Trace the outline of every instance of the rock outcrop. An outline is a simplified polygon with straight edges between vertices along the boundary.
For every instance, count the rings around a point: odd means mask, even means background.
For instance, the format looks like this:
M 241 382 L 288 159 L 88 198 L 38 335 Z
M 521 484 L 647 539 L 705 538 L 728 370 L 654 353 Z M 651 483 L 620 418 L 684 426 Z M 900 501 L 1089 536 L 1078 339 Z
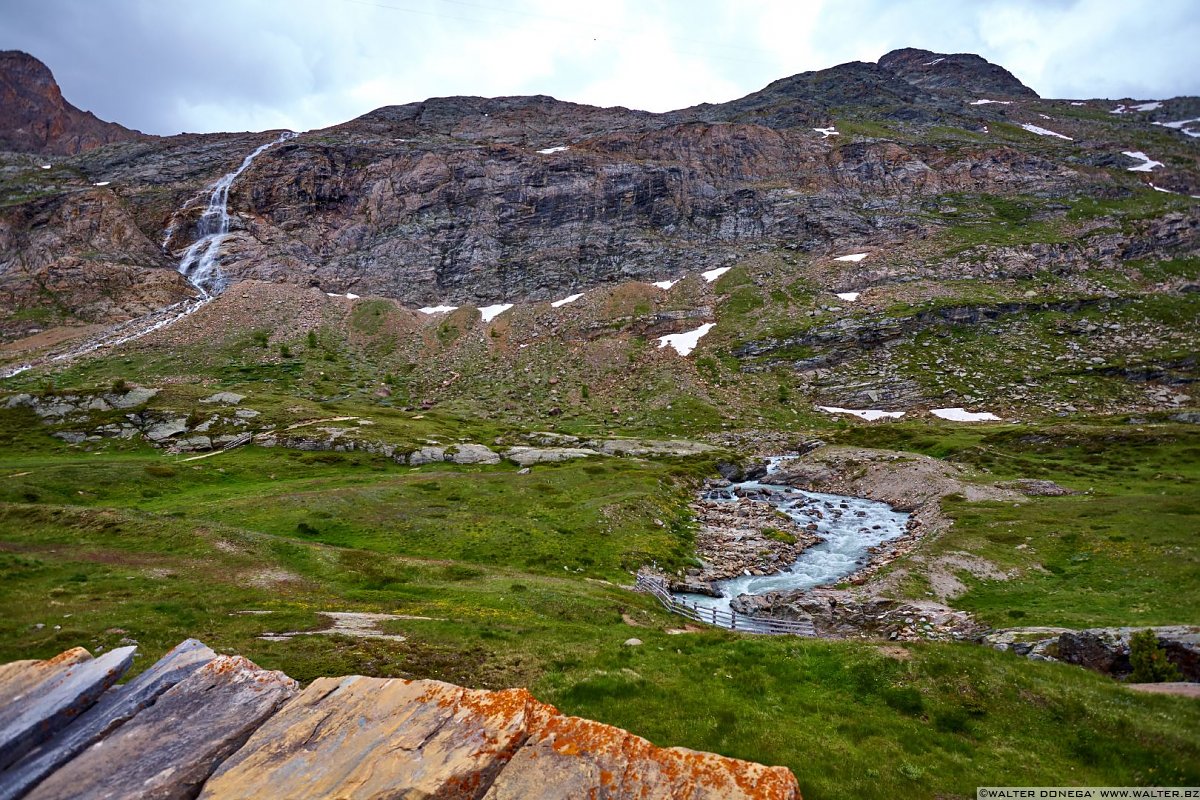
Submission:
M 1130 658 L 1130 642 L 1134 634 L 1147 628 L 1123 627 L 1075 630 L 1060 628 L 1015 628 L 991 632 L 984 637 L 984 642 L 998 650 L 1008 651 L 1037 660 L 1057 660 L 1077 665 L 1121 679 L 1127 678 L 1133 670 Z M 1172 626 L 1150 626 L 1166 659 L 1178 669 L 1183 679 L 1192 682 L 1200 681 L 1200 626 L 1176 625 Z
M 904 48 L 889 52 L 879 59 L 879 66 L 915 86 L 932 91 L 962 93 L 981 98 L 1003 97 L 1038 98 L 1037 93 L 1027 87 L 1007 70 L 974 54 L 941 54 L 914 48 Z
M 109 143 L 149 139 L 146 135 L 115 123 L 102 121 L 90 112 L 81 111 L 65 100 L 49 68 L 39 60 L 23 51 L 0 51 L 0 150 L 62 155 L 77 154 Z
M 383 797 L 435 797 L 450 800 L 566 800 L 583 797 L 650 800 L 800 800 L 796 779 L 788 770 L 680 748 L 662 748 L 618 728 L 562 714 L 521 689 L 491 691 L 468 689 L 437 681 L 350 677 L 317 679 L 302 692 L 282 673 L 263 670 L 241 657 L 219 655 L 190 639 L 125 687 L 108 690 L 87 712 L 57 733 L 46 727 L 40 748 L 0 770 L 0 798 L 199 798 L 206 800 L 331 797 L 364 800 Z M 59 688 L 93 660 L 79 647 L 47 662 L 22 662 L 0 666 L 0 707 L 8 711 L 44 684 Z M 97 699 L 84 690 L 73 702 L 81 711 Z M 127 665 L 131 652 L 110 654 Z

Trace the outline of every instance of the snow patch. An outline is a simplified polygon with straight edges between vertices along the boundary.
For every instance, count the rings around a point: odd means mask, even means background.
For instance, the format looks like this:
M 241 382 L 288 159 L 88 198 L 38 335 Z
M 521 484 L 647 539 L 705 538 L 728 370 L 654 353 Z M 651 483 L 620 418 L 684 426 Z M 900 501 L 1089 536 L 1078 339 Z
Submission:
M 48 170 L 52 168 L 52 164 L 45 164 L 40 167 L 44 170 Z
M 455 310 L 459 307 L 444 305 L 424 307 L 417 309 L 422 313 L 431 315 L 450 312 Z
M 1153 190 L 1164 193 L 1180 194 L 1171 190 L 1159 187 L 1152 183 L 1148 184 Z
M 922 65 L 927 66 L 932 66 L 937 64 L 945 60 L 944 58 L 937 58 L 929 62 L 926 62 Z
M 668 290 L 682 279 L 677 279 L 675 280 L 670 280 L 654 282 L 652 285 L 663 290 Z
M 93 184 L 93 186 L 98 187 L 102 187 L 110 185 L 110 181 L 100 181 L 102 182 L 97 182 Z
M 584 293 L 576 293 L 578 294 L 573 294 L 557 301 L 552 302 L 551 305 L 554 308 L 558 308 L 570 303 L 574 302 L 582 297 Z
M 1200 137 L 1200 129 L 1190 129 L 1185 126 L 1200 123 L 1200 117 L 1196 118 L 1167 122 L 1152 122 L 1153 125 L 1164 127 L 1175 130 L 1178 130 L 1189 137 L 1196 138 Z
M 1022 123 L 1020 127 L 1032 133 L 1039 135 L 1057 137 L 1069 141 L 1073 141 L 1072 137 L 1061 134 L 1042 127 L 1027 123 Z
M 839 261 L 854 262 L 859 262 L 868 256 L 868 253 L 857 253 L 837 257 L 833 260 Z
M 1143 162 L 1132 167 L 1127 168 L 1127 171 L 1150 172 L 1155 166 L 1159 167 L 1164 166 L 1162 162 L 1153 160 L 1144 153 L 1140 151 L 1123 151 L 1122 154 L 1126 156 Z
M 566 151 L 570 148 L 567 146 L 556 146 L 536 151 L 541 154 L 552 154 L 560 152 Z
M 932 409 L 930 413 L 939 418 L 953 421 L 965 422 L 988 421 L 999 421 L 1000 418 L 989 412 L 969 412 L 962 408 L 944 408 L 940 409 Z
M 731 269 L 728 267 L 722 267 L 701 273 L 701 275 L 707 283 L 712 283 Z
M 968 105 L 977 106 L 989 104 L 999 104 L 1008 105 L 1012 103 L 1012 101 L 999 101 L 988 99 L 979 99 L 969 103 Z
M 695 330 L 682 333 L 666 335 L 658 338 L 659 349 L 669 346 L 673 348 L 682 356 L 686 356 L 694 350 L 700 338 L 707 334 L 715 325 L 715 323 L 705 323 Z
M 859 292 L 846 292 L 844 293 L 835 293 L 837 297 L 845 301 L 851 302 L 855 302 L 859 298 L 860 294 Z
M 479 308 L 483 322 L 487 323 L 499 315 L 513 307 L 513 304 L 496 304 Z
M 351 293 L 342 294 L 336 293 L 332 293 L 326 292 L 327 296 L 332 297 L 343 297 L 350 300 L 359 299 L 359 295 Z
M 1113 109 L 1108 113 L 1112 114 L 1122 114 L 1126 113 L 1127 107 L 1122 104 L 1117 106 L 1117 108 Z
M 1132 106 L 1133 110 L 1144 112 L 1154 111 L 1162 107 L 1162 102 L 1158 101 L 1152 101 L 1146 103 Z
M 827 138 L 834 135 L 840 135 L 836 128 L 832 126 L 825 128 L 813 128 L 813 130 L 817 132 L 822 134 L 823 138 Z
M 818 409 L 824 412 L 834 414 L 848 414 L 853 415 L 868 421 L 875 421 L 879 419 L 890 418 L 899 418 L 904 416 L 905 412 L 892 412 L 880 410 L 858 410 L 835 407 L 817 406 Z
M 1083 106 L 1087 104 L 1084 102 L 1078 101 L 1074 101 L 1070 103 L 1070 105 L 1075 106 Z

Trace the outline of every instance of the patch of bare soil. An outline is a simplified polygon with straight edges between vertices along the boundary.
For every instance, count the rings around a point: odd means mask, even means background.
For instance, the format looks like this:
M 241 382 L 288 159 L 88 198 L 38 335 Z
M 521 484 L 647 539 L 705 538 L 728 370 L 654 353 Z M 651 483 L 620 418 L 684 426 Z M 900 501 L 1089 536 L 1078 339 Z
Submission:
M 79 326 L 57 326 L 8 342 L 0 342 L 0 353 L 5 355 L 12 354 L 32 353 L 55 347 L 62 344 L 84 339 L 97 334 L 105 330 L 107 326 L 98 324 Z

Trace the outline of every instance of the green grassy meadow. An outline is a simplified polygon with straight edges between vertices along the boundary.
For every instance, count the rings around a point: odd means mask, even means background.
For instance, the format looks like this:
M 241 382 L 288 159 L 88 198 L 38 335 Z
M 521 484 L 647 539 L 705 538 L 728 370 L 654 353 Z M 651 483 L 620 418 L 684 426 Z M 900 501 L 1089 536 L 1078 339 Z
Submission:
M 524 686 L 564 711 L 621 726 L 663 745 L 680 745 L 792 768 L 807 798 L 970 797 L 976 785 L 1168 785 L 1200 782 L 1200 705 L 1183 698 L 1133 694 L 1107 678 L 1069 665 L 1037 663 L 968 643 L 892 645 L 737 635 L 716 629 L 675 634 L 683 622 L 627 587 L 640 563 L 682 568 L 690 559 L 693 530 L 687 504 L 697 480 L 714 472 L 713 461 L 598 459 L 537 466 L 527 475 L 509 465 L 408 467 L 364 453 L 312 453 L 251 447 L 192 462 L 144 446 L 104 444 L 90 451 L 53 440 L 21 410 L 3 410 L 0 477 L 0 660 L 45 657 L 72 646 L 112 648 L 128 638 L 140 644 L 139 670 L 188 635 L 304 680 L 345 673 L 442 679 L 478 687 Z M 972 584 L 956 604 L 995 624 L 1146 624 L 1195 621 L 1197 611 L 1195 517 L 1200 441 L 1192 425 L 1101 421 L 972 427 L 913 422 L 830 427 L 829 440 L 926 453 L 974 467 L 988 478 L 1041 477 L 1090 493 L 1005 506 L 947 501 L 956 527 L 927 547 L 968 550 L 1022 573 L 1016 580 Z M 318 635 L 266 642 L 259 635 L 327 628 L 327 611 L 385 612 L 420 617 L 385 623 L 404 642 Z

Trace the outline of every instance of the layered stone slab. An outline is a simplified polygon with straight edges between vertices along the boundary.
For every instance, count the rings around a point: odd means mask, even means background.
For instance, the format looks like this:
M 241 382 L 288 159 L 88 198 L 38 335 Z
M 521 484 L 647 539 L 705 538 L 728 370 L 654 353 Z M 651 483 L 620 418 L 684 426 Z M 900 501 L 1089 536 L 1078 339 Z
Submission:
M 240 656 L 220 656 L 208 663 L 168 690 L 153 704 L 54 772 L 27 795 L 30 800 L 105 800 L 112 797 L 127 800 L 184 800 L 194 798 L 215 767 L 244 744 L 247 738 L 297 690 L 297 683 L 282 673 L 262 669 Z
M 380 679 L 356 676 L 318 679 L 299 694 L 294 680 L 235 656 L 219 656 L 196 640 L 187 640 L 127 685 L 98 694 L 89 676 L 115 662 L 127 665 L 131 652 L 115 652 L 96 660 L 79 648 L 49 661 L 20 662 L 0 667 L 0 718 L 24 719 L 14 704 L 41 708 L 54 697 L 53 706 L 74 709 L 61 730 L 49 732 L 46 741 L 0 772 L 0 800 L 128 799 L 133 800 L 233 800 L 335 797 L 344 800 L 381 800 L 385 798 L 438 798 L 442 800 L 550 800 L 587 797 L 602 800 L 800 800 L 791 771 L 680 748 L 661 748 L 619 728 L 561 714 L 523 689 L 475 690 L 431 680 Z
M 27 754 L 0 775 L 0 800 L 16 800 L 61 765 L 133 717 L 156 700 L 159 696 L 215 658 L 217 654 L 197 640 L 189 639 L 177 646 L 153 666 L 126 685 L 106 691 L 96 703 L 65 728 L 61 733 Z
M 346 800 L 387 797 L 435 797 L 450 800 L 480 797 L 525 739 L 530 716 L 541 706 L 525 689 L 492 692 L 467 689 L 436 681 L 387 680 L 355 676 L 318 679 L 267 723 L 208 781 L 201 800 L 336 797 Z
M 135 647 L 127 647 L 114 650 L 97 659 L 83 658 L 86 652 L 69 651 L 53 659 L 35 664 L 17 672 L 12 676 L 10 685 L 20 687 L 19 691 L 6 697 L 0 709 L 0 769 L 6 768 L 32 748 L 50 739 L 56 732 L 65 727 L 90 706 L 126 672 L 132 662 Z

